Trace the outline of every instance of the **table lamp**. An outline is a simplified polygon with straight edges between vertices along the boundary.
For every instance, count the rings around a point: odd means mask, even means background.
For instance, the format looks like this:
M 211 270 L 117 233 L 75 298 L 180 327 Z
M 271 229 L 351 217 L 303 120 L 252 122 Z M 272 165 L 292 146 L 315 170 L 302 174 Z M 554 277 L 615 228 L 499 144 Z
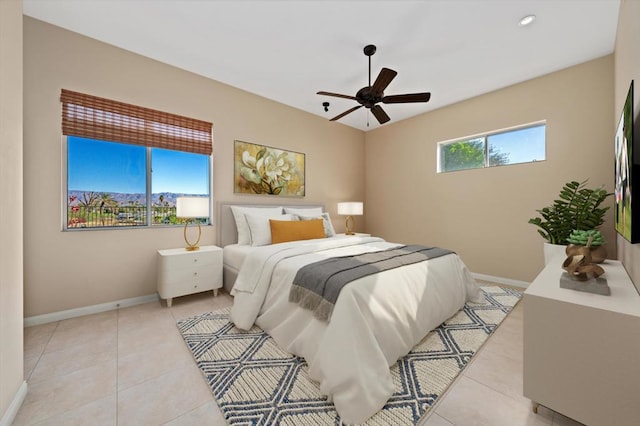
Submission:
M 363 202 L 342 202 L 337 204 L 338 215 L 346 215 L 345 226 L 345 235 L 356 235 L 353 231 L 353 226 L 354 222 L 353 215 L 363 215 Z
M 178 197 L 176 200 L 176 216 L 179 218 L 186 218 L 184 230 L 184 238 L 187 246 L 184 250 L 191 251 L 199 250 L 198 244 L 201 237 L 201 227 L 199 222 L 197 222 L 198 228 L 198 237 L 194 244 L 188 241 L 187 234 L 187 226 L 196 218 L 204 218 L 209 217 L 209 197 Z

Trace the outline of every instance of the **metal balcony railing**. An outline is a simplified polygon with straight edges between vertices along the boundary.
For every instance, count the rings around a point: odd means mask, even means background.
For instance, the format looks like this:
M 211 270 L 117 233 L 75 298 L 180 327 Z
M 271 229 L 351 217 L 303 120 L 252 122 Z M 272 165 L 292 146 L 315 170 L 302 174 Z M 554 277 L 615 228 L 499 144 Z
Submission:
M 67 224 L 68 228 L 86 228 L 147 226 L 147 207 L 138 205 L 130 206 L 92 206 L 74 205 L 67 208 Z M 176 218 L 176 210 L 175 206 L 153 206 L 151 209 L 151 225 L 162 225 L 183 224 L 185 220 Z

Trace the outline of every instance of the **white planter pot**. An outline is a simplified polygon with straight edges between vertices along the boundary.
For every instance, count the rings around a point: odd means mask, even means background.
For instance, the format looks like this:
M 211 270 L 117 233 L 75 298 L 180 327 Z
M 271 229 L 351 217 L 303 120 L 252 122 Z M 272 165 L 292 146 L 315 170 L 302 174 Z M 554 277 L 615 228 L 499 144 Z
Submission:
M 561 245 L 546 243 L 544 243 L 544 254 L 545 266 L 549 264 L 555 257 L 562 257 L 561 263 L 566 256 L 566 245 Z

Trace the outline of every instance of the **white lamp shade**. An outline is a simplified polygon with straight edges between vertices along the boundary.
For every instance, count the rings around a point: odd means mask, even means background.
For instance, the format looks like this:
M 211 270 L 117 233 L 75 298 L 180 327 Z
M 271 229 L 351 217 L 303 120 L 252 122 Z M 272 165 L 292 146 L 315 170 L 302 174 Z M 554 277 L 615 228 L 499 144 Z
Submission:
M 342 202 L 337 204 L 338 215 L 363 215 L 363 202 Z
M 178 197 L 176 200 L 176 216 L 182 218 L 196 218 L 209 217 L 209 197 Z

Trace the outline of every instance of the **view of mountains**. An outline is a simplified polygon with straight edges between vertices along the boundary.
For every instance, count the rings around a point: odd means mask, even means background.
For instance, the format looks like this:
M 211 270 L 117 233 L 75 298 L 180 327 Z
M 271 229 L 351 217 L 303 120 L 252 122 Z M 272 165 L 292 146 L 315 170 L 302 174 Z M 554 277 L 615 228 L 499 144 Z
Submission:
M 146 194 L 140 193 L 128 193 L 106 192 L 92 192 L 99 196 L 102 194 L 108 194 L 118 205 L 125 206 L 133 204 L 146 205 Z M 163 192 L 152 194 L 152 205 L 160 205 L 174 207 L 176 202 L 176 197 L 185 196 L 202 195 L 200 194 L 188 194 L 178 193 Z M 92 191 L 68 190 L 68 197 L 73 197 L 81 203 L 88 199 Z M 162 202 L 160 201 L 162 196 Z

